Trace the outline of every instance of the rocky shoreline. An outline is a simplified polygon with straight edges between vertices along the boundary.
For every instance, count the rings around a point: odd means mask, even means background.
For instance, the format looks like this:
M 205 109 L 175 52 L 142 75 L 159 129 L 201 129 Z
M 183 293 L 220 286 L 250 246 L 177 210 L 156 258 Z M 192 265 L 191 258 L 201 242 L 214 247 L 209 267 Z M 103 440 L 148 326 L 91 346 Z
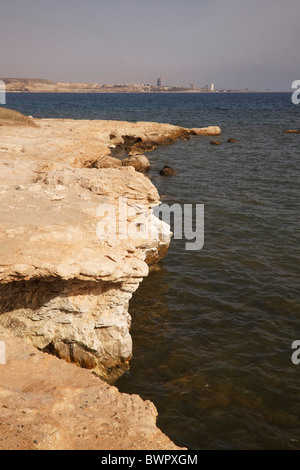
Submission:
M 120 198 L 125 198 L 129 208 L 142 207 L 147 217 L 152 217 L 153 208 L 160 203 L 159 195 L 149 178 L 128 163 L 123 164 L 117 152 L 125 152 L 126 157 L 138 156 L 159 146 L 172 144 L 176 139 L 186 139 L 196 135 L 219 135 L 220 129 L 216 127 L 190 129 L 164 124 L 140 122 L 91 121 L 32 119 L 33 125 L 7 125 L 3 122 L 0 127 L 0 197 L 1 201 L 0 252 L 0 341 L 4 336 L 14 350 L 14 337 L 20 348 L 35 348 L 36 353 L 25 360 L 18 352 L 22 364 L 14 364 L 13 352 L 9 355 L 8 364 L 0 366 L 0 386 L 4 396 L 13 398 L 13 392 L 9 389 L 10 373 L 21 382 L 22 370 L 32 366 L 32 356 L 40 373 L 36 379 L 48 384 L 50 379 L 42 365 L 47 363 L 56 370 L 68 367 L 71 375 L 79 378 L 80 374 L 89 374 L 90 380 L 97 380 L 90 372 L 111 384 L 128 367 L 132 352 L 130 329 L 131 320 L 128 310 L 129 300 L 149 271 L 149 266 L 166 256 L 171 237 L 169 229 L 163 226 L 159 238 L 120 239 L 108 231 L 106 238 L 99 239 L 97 228 L 99 221 L 99 206 L 109 204 L 118 214 Z M 64 444 L 64 439 L 58 438 L 56 443 L 43 438 L 39 443 L 44 448 L 77 448 L 79 444 L 68 434 L 71 444 Z M 4 405 L 9 422 L 14 421 L 15 410 Z M 125 224 L 136 224 L 135 216 L 129 213 Z M 140 448 L 159 448 L 145 441 Z M 20 443 L 15 436 L 15 446 L 25 447 L 20 435 Z M 1 448 L 10 445 L 3 439 L 0 443 Z M 125 440 L 122 448 L 130 448 L 129 442 Z M 66 433 L 61 427 L 58 436 Z M 139 398 L 141 409 L 146 406 Z M 96 447 L 96 443 L 89 442 L 88 446 Z M 110 387 L 102 381 L 100 387 Z M 32 392 L 38 382 L 32 382 Z M 7 435 L 8 427 L 0 434 Z M 125 401 L 135 399 L 123 396 Z M 49 399 L 55 401 L 54 392 Z M 154 417 L 152 429 L 156 427 Z M 157 219 L 158 226 L 163 223 Z
M 143 401 L 139 396 L 120 393 L 117 388 L 109 385 L 93 376 L 88 370 L 77 367 L 48 354 L 43 353 L 0 326 L 0 339 L 6 343 L 6 365 L 0 365 L 0 450 L 180 450 L 156 426 L 157 410 L 150 401 Z

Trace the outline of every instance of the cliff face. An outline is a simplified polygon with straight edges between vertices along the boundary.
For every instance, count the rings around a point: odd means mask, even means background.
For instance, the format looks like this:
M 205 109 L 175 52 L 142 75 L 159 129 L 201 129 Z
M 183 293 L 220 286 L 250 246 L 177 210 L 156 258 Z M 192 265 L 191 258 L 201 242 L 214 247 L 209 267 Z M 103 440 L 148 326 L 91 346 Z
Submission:
M 159 195 L 149 179 L 129 166 L 122 166 L 119 160 L 113 157 L 111 152 L 124 151 L 128 154 L 138 154 L 162 144 L 170 144 L 178 138 L 186 139 L 196 131 L 165 124 L 103 121 L 35 120 L 36 126 L 0 127 L 0 323 L 39 349 L 89 369 L 105 380 L 114 380 L 127 368 L 132 354 L 128 305 L 130 298 L 148 272 L 148 265 L 164 257 L 170 242 L 171 234 L 168 226 L 152 216 L 153 208 L 159 204 Z M 140 231 L 145 221 L 153 221 L 157 230 L 156 234 Z M 136 228 L 135 236 L 122 236 L 124 226 L 126 230 Z
M 92 376 L 91 372 L 107 381 L 113 381 L 128 367 L 132 352 L 130 329 L 131 320 L 128 310 L 129 300 L 149 270 L 149 265 L 158 261 L 166 254 L 171 238 L 170 228 L 152 215 L 153 208 L 159 204 L 159 195 L 149 179 L 131 166 L 124 166 L 115 156 L 119 154 L 134 155 L 193 135 L 220 131 L 212 128 L 190 130 L 164 124 L 102 121 L 34 120 L 35 126 L 22 122 L 0 123 L 0 346 L 6 345 L 6 365 L 0 357 L 0 399 L 1 407 L 0 432 L 0 449 L 112 449 L 179 449 L 156 428 L 156 410 L 153 404 L 138 397 L 121 394 L 114 388 Z M 154 229 L 147 232 L 147 224 Z
M 17 189 L 8 189 L 4 192 L 5 200 L 0 209 L 2 225 L 0 247 L 0 324 L 13 330 L 17 335 L 25 338 L 38 348 L 55 354 L 69 361 L 90 369 L 105 379 L 113 379 L 127 367 L 132 351 L 128 302 L 141 281 L 149 273 L 146 259 L 147 253 L 158 253 L 159 246 L 169 245 L 170 233 L 165 241 L 142 239 L 114 239 L 113 220 L 119 205 L 119 196 L 126 194 L 128 209 L 140 204 L 150 216 L 153 205 L 159 204 L 158 195 L 150 181 L 131 167 L 116 169 L 64 169 L 40 174 L 29 186 L 20 184 Z M 102 240 L 97 232 L 100 217 L 96 214 L 100 206 L 105 208 L 109 203 L 112 209 Z M 134 222 L 126 218 L 126 224 Z

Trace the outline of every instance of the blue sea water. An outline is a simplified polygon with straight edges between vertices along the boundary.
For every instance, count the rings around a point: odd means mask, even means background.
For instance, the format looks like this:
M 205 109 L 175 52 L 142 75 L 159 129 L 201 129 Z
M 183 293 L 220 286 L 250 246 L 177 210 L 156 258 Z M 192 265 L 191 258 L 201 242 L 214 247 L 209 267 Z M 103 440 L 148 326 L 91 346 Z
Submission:
M 221 126 L 221 146 L 211 146 L 209 137 L 196 136 L 187 141 L 180 141 L 147 154 L 152 166 L 149 176 L 161 194 L 164 202 L 186 204 L 205 204 L 205 243 L 200 251 L 186 251 L 185 240 L 173 240 L 167 256 L 143 282 L 130 303 L 134 352 L 130 369 L 116 384 L 121 391 L 137 394 L 153 401 L 159 412 L 158 425 L 176 444 L 193 449 L 300 449 L 300 365 L 293 364 L 291 347 L 294 340 L 300 340 L 299 247 L 299 187 L 300 134 L 284 134 L 283 130 L 300 128 L 300 106 L 293 105 L 289 93 L 228 94 L 7 94 L 7 107 L 41 118 L 98 119 L 165 122 L 187 127 Z M 178 175 L 168 178 L 161 177 L 158 172 L 166 163 L 178 171 Z M 238 139 L 239 143 L 231 144 L 226 141 L 231 137 Z

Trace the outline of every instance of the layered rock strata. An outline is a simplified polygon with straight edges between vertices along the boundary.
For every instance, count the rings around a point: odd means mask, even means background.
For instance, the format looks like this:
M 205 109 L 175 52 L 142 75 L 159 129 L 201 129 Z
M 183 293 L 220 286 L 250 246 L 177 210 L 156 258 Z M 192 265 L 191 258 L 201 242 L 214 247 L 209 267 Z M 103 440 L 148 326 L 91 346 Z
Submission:
M 108 381 L 113 381 L 128 367 L 132 352 L 130 329 L 131 320 L 127 307 L 130 299 L 144 277 L 148 275 L 149 266 L 165 256 L 171 239 L 170 228 L 152 216 L 153 208 L 160 203 L 158 192 L 148 178 L 130 166 L 123 166 L 115 156 L 117 150 L 133 155 L 195 135 L 196 131 L 166 124 L 105 121 L 44 120 L 34 120 L 36 126 L 0 127 L 0 323 L 37 348 L 86 368 Z M 154 226 L 155 232 L 143 229 L 148 221 Z
M 129 395 L 121 393 L 115 388 L 99 380 L 87 371 L 47 354 L 40 352 L 0 326 L 0 340 L 6 344 L 6 365 L 0 363 L 0 450 L 142 450 L 180 450 L 156 427 L 157 410 L 151 402 L 143 400 L 136 395 Z

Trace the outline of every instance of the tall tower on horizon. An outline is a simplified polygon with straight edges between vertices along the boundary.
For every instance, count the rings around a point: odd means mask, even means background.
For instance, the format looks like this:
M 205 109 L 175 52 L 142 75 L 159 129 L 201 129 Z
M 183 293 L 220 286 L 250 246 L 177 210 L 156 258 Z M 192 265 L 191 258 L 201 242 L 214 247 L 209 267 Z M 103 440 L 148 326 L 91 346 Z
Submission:
M 214 83 L 211 83 L 210 87 L 210 91 L 213 92 L 214 90 Z
M 157 87 L 161 87 L 161 78 L 160 76 L 157 80 Z

